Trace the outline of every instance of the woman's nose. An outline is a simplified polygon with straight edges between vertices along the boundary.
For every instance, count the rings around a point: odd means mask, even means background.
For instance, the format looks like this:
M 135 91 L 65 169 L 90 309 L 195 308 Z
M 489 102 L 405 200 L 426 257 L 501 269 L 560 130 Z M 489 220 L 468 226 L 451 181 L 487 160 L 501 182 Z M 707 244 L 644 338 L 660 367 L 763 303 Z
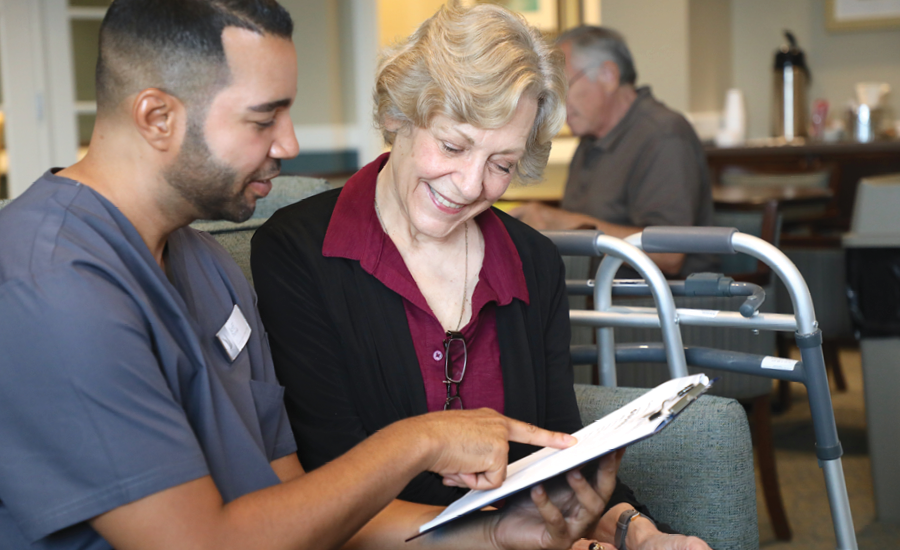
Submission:
M 483 163 L 478 161 L 467 159 L 458 167 L 457 176 L 455 183 L 462 197 L 468 200 L 474 200 L 481 195 L 484 174 Z

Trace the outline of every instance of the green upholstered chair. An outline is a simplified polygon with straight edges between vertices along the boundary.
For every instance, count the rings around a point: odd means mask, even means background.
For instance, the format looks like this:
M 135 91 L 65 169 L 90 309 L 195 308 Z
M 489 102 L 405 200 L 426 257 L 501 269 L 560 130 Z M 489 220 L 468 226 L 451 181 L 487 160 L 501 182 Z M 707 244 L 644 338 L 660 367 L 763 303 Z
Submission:
M 273 187 L 268 196 L 257 201 L 257 205 L 252 218 L 242 223 L 236 223 L 225 221 L 211 221 L 203 220 L 193 223 L 192 227 L 209 233 L 221 244 L 225 247 L 241 268 L 248 280 L 253 283 L 250 265 L 250 242 L 255 231 L 278 209 L 296 202 L 312 195 L 331 189 L 330 185 L 323 179 L 294 176 L 281 176 L 273 180 Z
M 734 400 L 715 396 L 703 396 L 695 402 L 677 419 L 660 433 L 628 447 L 619 472 L 620 476 L 635 492 L 639 500 L 647 505 L 655 516 L 680 532 L 701 537 L 713 548 L 720 550 L 755 549 L 759 548 L 753 455 L 747 418 L 743 407 Z M 591 386 L 577 384 L 575 388 L 582 420 L 587 424 L 621 407 L 646 391 L 633 388 Z
M 272 180 L 273 186 L 271 192 L 264 198 L 257 201 L 256 208 L 252 217 L 256 219 L 263 218 L 268 218 L 277 210 L 283 207 L 294 203 L 305 198 L 332 189 L 331 185 L 324 179 L 300 176 L 280 176 Z
M 239 266 L 250 283 L 253 283 L 250 265 L 250 250 L 252 235 L 268 218 L 252 219 L 239 223 L 224 221 L 201 221 L 191 224 L 193 228 L 210 233 L 229 253 Z

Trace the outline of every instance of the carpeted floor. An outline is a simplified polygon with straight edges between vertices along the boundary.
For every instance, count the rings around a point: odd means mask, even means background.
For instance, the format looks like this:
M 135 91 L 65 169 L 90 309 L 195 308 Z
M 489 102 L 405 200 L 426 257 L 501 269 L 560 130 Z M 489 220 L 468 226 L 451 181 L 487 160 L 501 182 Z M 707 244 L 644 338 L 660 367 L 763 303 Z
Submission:
M 761 494 L 761 487 L 757 489 L 758 511 L 761 547 L 767 550 L 835 549 L 836 543 L 826 493 L 823 474 L 814 455 L 814 439 L 805 387 L 799 384 L 792 384 L 792 403 L 790 409 L 773 417 L 773 431 L 779 480 L 788 517 L 793 533 L 793 539 L 788 542 L 776 541 Z M 840 354 L 849 389 L 843 393 L 832 392 L 832 396 L 839 436 L 844 450 L 842 461 L 859 548 L 863 550 L 900 549 L 900 525 L 890 525 L 876 522 L 869 459 L 866 446 L 866 426 L 861 365 L 859 350 L 845 350 Z

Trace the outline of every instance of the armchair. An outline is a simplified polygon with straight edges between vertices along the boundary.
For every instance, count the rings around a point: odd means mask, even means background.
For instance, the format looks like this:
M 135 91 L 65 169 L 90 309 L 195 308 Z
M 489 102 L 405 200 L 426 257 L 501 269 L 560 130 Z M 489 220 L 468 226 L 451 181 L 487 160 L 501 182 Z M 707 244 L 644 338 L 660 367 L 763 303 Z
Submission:
M 331 188 L 324 179 L 295 176 L 282 176 L 272 180 L 273 186 L 268 196 L 257 201 L 257 206 L 251 219 L 241 223 L 203 220 L 190 224 L 196 229 L 210 233 L 218 242 L 222 244 L 239 265 L 248 281 L 253 283 L 250 265 L 250 253 L 251 239 L 256 230 L 278 209 Z

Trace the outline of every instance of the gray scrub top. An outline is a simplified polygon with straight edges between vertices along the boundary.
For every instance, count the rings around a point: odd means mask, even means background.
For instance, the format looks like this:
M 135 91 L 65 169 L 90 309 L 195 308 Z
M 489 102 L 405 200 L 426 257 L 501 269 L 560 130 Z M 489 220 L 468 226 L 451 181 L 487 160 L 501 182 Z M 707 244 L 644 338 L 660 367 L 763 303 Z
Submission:
M 47 173 L 0 213 L 0 548 L 110 548 L 85 521 L 124 504 L 210 473 L 225 501 L 280 482 L 268 463 L 297 450 L 283 406 L 283 389 L 276 380 L 265 334 L 255 307 L 255 293 L 227 252 L 207 234 L 183 227 L 168 238 L 169 282 L 132 224 L 108 201 L 87 186 Z M 248 342 L 232 362 L 216 335 L 238 305 L 252 331 Z

